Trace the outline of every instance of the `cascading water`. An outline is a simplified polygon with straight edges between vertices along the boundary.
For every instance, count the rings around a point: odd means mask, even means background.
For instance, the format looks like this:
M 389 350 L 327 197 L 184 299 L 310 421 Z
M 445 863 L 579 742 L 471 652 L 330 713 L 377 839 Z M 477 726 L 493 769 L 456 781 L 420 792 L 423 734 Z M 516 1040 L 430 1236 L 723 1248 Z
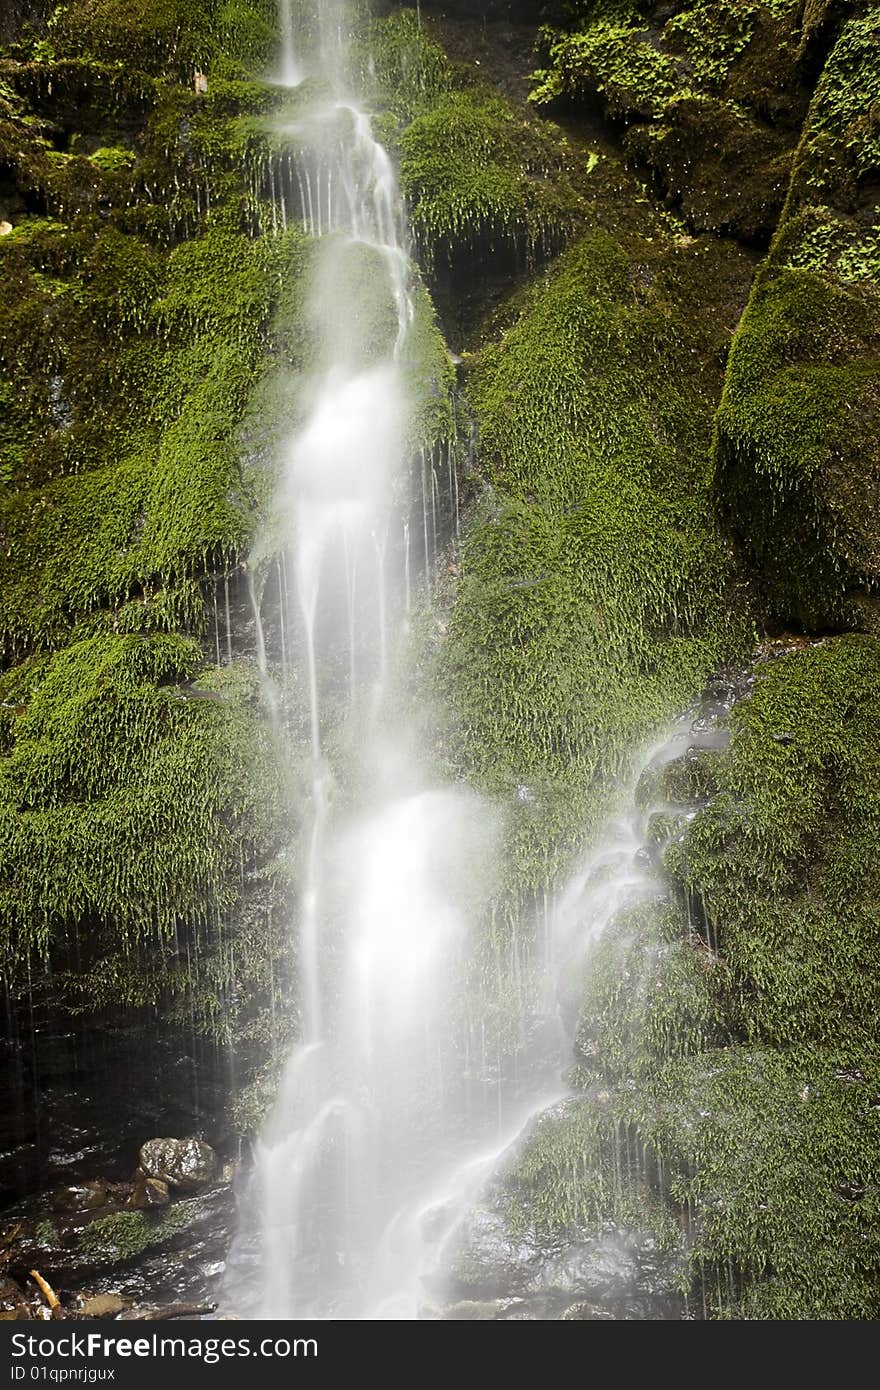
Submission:
M 425 571 L 436 551 L 435 482 L 426 483 L 425 459 L 411 469 L 404 365 L 413 313 L 413 286 L 401 206 L 391 164 L 345 84 L 345 8 L 340 0 L 323 0 L 307 20 L 286 9 L 282 79 L 292 85 L 317 74 L 320 94 L 290 128 L 304 229 L 318 239 L 309 309 L 316 363 L 301 393 L 302 422 L 289 443 L 278 503 L 288 550 L 279 568 L 281 609 L 291 616 L 280 638 L 286 685 L 303 690 L 311 775 L 303 832 L 296 957 L 300 1041 L 287 1064 L 243 1207 L 241 1227 L 227 1266 L 226 1302 L 240 1314 L 273 1318 L 418 1318 L 442 1286 L 444 1262 L 470 1204 L 518 1134 L 562 1093 L 572 1034 L 559 1006 L 560 985 L 616 913 L 659 885 L 644 852 L 644 817 L 632 810 L 611 823 L 605 843 L 554 905 L 521 960 L 512 942 L 485 996 L 485 946 L 475 929 L 489 900 L 496 831 L 491 810 L 467 789 L 431 787 L 420 770 L 415 738 L 385 707 L 385 695 L 413 589 L 408 479 L 421 472 Z M 325 744 L 344 704 L 358 750 L 342 788 Z M 678 755 L 685 729 L 651 751 L 649 761 Z M 260 650 L 272 710 L 283 703 L 271 685 L 261 635 Z
M 408 411 L 403 374 L 414 301 L 401 206 L 391 163 L 345 84 L 345 5 L 326 0 L 300 16 L 295 5 L 284 12 L 282 80 L 294 85 L 315 76 L 320 93 L 286 131 L 294 149 L 303 225 L 318 240 L 309 303 L 315 366 L 301 394 L 303 422 L 290 441 L 278 505 L 288 546 L 282 607 L 298 619 L 284 646 L 289 683 L 305 689 L 311 769 L 298 914 L 297 967 L 301 1042 L 289 1060 L 271 1120 L 259 1146 L 256 1171 L 232 1267 L 237 1270 L 230 1301 L 261 1316 L 370 1316 L 382 1281 L 374 1267 L 384 1231 L 436 1168 L 448 1130 L 449 1092 L 456 1089 L 454 999 L 482 863 L 490 858 L 491 817 L 467 790 L 425 786 L 406 730 L 389 731 L 384 699 L 390 664 L 406 619 L 411 579 L 408 537 Z M 343 686 L 359 748 L 352 780 L 369 788 L 357 806 L 349 805 L 327 758 L 325 702 L 338 706 Z M 257 1276 L 239 1277 L 250 1250 L 255 1251 Z

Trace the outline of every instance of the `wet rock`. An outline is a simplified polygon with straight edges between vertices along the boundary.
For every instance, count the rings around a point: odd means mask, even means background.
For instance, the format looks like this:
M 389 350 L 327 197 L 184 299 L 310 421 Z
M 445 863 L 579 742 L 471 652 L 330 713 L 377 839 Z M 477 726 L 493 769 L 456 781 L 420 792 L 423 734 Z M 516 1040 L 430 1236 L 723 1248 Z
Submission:
M 62 1213 L 96 1210 L 112 1203 L 113 1195 L 107 1182 L 98 1180 L 64 1187 L 50 1194 L 49 1203 L 53 1210 Z
M 127 1202 L 127 1206 L 136 1210 L 144 1210 L 149 1208 L 165 1206 L 169 1203 L 170 1195 L 168 1183 L 158 1178 L 148 1177 L 142 1169 L 138 1169 L 135 1175 L 131 1193 Z
M 613 1312 L 601 1305 L 584 1302 L 580 1302 L 567 1307 L 561 1314 L 559 1320 L 616 1320 Z
M 34 1202 L 16 1223 L 15 1234 L 7 1244 L 9 1274 L 26 1284 L 29 1270 L 36 1267 L 59 1293 L 85 1288 L 89 1294 L 116 1293 L 125 1298 L 205 1301 L 210 1279 L 219 1272 L 231 1237 L 236 1202 L 230 1188 L 224 1186 L 186 1197 L 159 1209 L 107 1209 L 49 1216 Z M 194 1289 L 190 1287 L 189 1270 L 195 1272 Z
M 465 1300 L 448 1306 L 440 1316 L 440 1320 L 499 1320 L 499 1306 L 497 1302 L 478 1302 Z
M 127 1305 L 125 1300 L 114 1294 L 99 1294 L 83 1298 L 79 1310 L 79 1315 L 85 1318 L 105 1318 L 114 1317 L 122 1313 Z
M 145 1304 L 134 1307 L 120 1314 L 119 1321 L 149 1321 L 199 1318 L 209 1316 L 215 1312 L 217 1306 L 213 1303 L 201 1304 L 178 1303 L 167 1305 Z
M 235 1180 L 240 1168 L 240 1164 L 233 1160 L 224 1162 L 217 1177 L 217 1181 L 222 1184 L 231 1185 Z
M 463 1302 L 481 1303 L 505 1298 L 536 1299 L 561 1308 L 581 1303 L 611 1308 L 615 1317 L 637 1316 L 651 1319 L 679 1316 L 680 1301 L 676 1288 L 684 1256 L 680 1249 L 662 1250 L 652 1234 L 609 1221 L 596 1233 L 573 1239 L 566 1235 L 541 1237 L 511 1231 L 502 1212 L 482 1205 L 470 1211 L 455 1242 L 446 1271 L 449 1292 Z
M 194 1192 L 206 1186 L 215 1180 L 219 1167 L 219 1161 L 216 1153 L 209 1145 L 195 1138 L 178 1139 L 158 1138 L 149 1141 L 141 1147 L 139 1158 L 140 1168 L 147 1177 L 157 1179 L 171 1187 L 184 1192 Z
M 0 1314 L 17 1316 L 19 1311 L 26 1302 L 24 1291 L 16 1281 L 8 1277 L 0 1276 Z

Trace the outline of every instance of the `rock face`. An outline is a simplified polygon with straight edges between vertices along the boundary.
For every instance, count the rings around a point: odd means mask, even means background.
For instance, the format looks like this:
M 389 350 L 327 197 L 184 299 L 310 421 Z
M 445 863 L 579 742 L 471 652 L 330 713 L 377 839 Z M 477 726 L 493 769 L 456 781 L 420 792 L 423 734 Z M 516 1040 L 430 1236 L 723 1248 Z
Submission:
M 653 1233 L 607 1220 L 595 1234 L 569 1232 L 545 1237 L 513 1231 L 499 1204 L 477 1205 L 467 1216 L 447 1255 L 441 1288 L 445 1303 L 441 1316 L 448 1320 L 549 1319 L 613 1318 L 655 1320 L 681 1317 L 683 1307 L 679 1287 L 685 1257 L 681 1245 L 662 1251 Z
M 146 1181 L 152 1179 L 183 1192 L 195 1192 L 211 1183 L 217 1175 L 219 1164 L 218 1156 L 209 1145 L 195 1138 L 179 1139 L 158 1138 L 149 1141 L 141 1147 L 139 1158 L 141 1170 L 145 1176 L 144 1189 L 146 1193 Z

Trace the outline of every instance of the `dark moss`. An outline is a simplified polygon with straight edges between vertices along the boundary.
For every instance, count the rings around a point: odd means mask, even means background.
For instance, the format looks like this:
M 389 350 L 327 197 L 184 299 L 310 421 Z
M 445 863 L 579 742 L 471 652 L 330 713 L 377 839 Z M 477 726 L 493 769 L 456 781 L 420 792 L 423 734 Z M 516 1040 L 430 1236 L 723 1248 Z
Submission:
M 808 86 L 799 67 L 800 8 L 791 0 L 760 4 L 752 0 L 725 0 L 721 4 L 697 2 L 678 7 L 670 19 L 667 7 L 621 3 L 581 6 L 568 29 L 543 31 L 544 68 L 535 74 L 532 99 L 540 104 L 559 102 L 578 111 L 598 108 L 619 126 L 626 150 L 652 172 L 657 191 L 697 230 L 718 230 L 752 243 L 768 242 L 785 198 L 790 160 L 808 98 Z

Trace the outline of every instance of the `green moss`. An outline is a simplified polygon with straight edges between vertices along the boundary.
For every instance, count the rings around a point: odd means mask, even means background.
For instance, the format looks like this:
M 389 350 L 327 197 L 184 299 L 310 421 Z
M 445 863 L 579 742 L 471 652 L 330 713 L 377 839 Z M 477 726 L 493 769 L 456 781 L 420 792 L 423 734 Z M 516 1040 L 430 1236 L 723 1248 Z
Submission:
M 880 1261 L 876 1159 L 880 1137 L 880 1120 L 874 1099 L 880 1079 L 875 1058 L 834 1046 L 826 1050 L 801 1047 L 780 1052 L 737 1049 L 668 1064 L 658 1084 L 646 1130 L 669 1164 L 673 1190 L 697 1220 L 693 1257 L 709 1315 L 741 1319 L 798 1320 L 871 1320 L 878 1315 L 877 1272 Z
M 651 1083 L 659 1059 L 699 1054 L 728 1035 L 729 1026 L 723 1006 L 730 989 L 729 969 L 725 961 L 706 948 L 696 933 L 690 933 L 681 910 L 672 903 L 657 902 L 640 905 L 620 914 L 591 951 L 586 962 L 577 1045 L 581 1064 L 613 1085 L 621 1078 Z
M 634 745 L 690 699 L 741 619 L 725 611 L 726 553 L 706 521 L 712 378 L 696 376 L 673 295 L 656 270 L 664 254 L 651 244 L 636 243 L 631 256 L 607 236 L 592 236 L 574 248 L 525 295 L 502 342 L 487 349 L 469 374 L 469 391 L 481 431 L 481 461 L 492 490 L 464 545 L 459 586 L 442 659 L 458 718 L 460 765 L 516 805 L 511 855 L 519 890 L 551 882 L 602 803 L 601 789 L 620 772 Z M 654 274 L 639 268 L 647 254 Z
M 671 861 L 686 887 L 701 898 L 717 947 L 733 971 L 748 1037 L 781 1046 L 804 1042 L 834 1045 L 848 1039 L 866 1043 L 880 999 L 875 959 L 880 943 L 880 876 L 870 848 L 879 827 L 875 791 L 880 753 L 877 731 L 877 677 L 880 647 L 875 639 L 850 636 L 779 659 L 762 668 L 753 696 L 734 712 L 731 751 L 717 762 L 718 794 L 696 820 Z
M 430 256 L 442 248 L 446 255 L 481 237 L 518 244 L 531 251 L 542 244 L 554 244 L 571 224 L 577 198 L 561 176 L 559 149 L 554 138 L 516 115 L 504 100 L 490 91 L 477 89 L 442 94 L 425 114 L 417 116 L 400 136 L 402 184 L 409 203 L 413 231 Z
M 272 308 L 286 277 L 296 274 L 298 234 L 255 243 L 218 225 L 164 259 L 113 229 L 86 238 L 61 300 L 23 267 L 21 298 L 6 309 L 10 334 L 5 362 L 17 419 L 30 418 L 30 432 L 21 443 L 27 451 L 15 473 L 18 489 L 0 502 L 5 542 L 0 562 L 4 585 L 0 621 L 8 653 L 56 643 L 93 612 L 138 597 L 141 627 L 200 626 L 201 601 L 192 581 L 212 565 L 222 565 L 247 551 L 252 531 L 255 498 L 242 472 L 236 433 L 263 363 Z M 40 256 L 44 238 L 10 248 L 19 258 Z
M 820 78 L 796 156 L 783 220 L 740 326 L 731 354 L 717 437 L 718 493 L 721 506 L 762 578 L 770 616 L 813 629 L 874 625 L 872 596 L 880 561 L 880 513 L 870 481 L 877 456 L 880 388 L 877 323 L 877 221 L 869 178 L 874 159 L 869 117 L 878 78 L 875 14 L 844 22 Z
M 4 755 L 0 764 L 3 952 L 11 974 L 17 974 L 28 948 L 44 953 L 67 923 L 104 923 L 122 941 L 172 936 L 179 923 L 204 921 L 238 901 L 240 861 L 276 835 L 281 802 L 270 738 L 255 715 L 256 683 L 220 673 L 193 686 L 199 663 L 198 648 L 178 637 L 96 637 L 75 643 L 54 657 L 36 659 L 2 677 Z
M 702 1316 L 747 1319 L 869 1319 L 877 1316 L 880 1257 L 876 1171 L 880 1129 L 874 1023 L 877 1013 L 880 881 L 876 863 L 880 642 L 852 635 L 793 651 L 759 665 L 752 694 L 733 709 L 730 747 L 712 753 L 712 797 L 665 850 L 682 897 L 642 904 L 619 915 L 585 960 L 576 1073 L 584 1098 L 545 1115 L 503 1179 L 512 1225 L 559 1234 L 621 1220 L 662 1240 L 682 1222 L 686 1235 L 681 1282 Z
M 880 96 L 880 55 L 877 50 L 880 37 L 880 15 L 871 8 L 865 15 L 849 19 L 842 28 L 818 84 L 810 115 L 810 139 L 825 148 L 829 141 L 845 150 L 853 180 L 863 180 L 880 170 L 880 132 L 876 114 Z
M 873 293 L 844 286 L 820 272 L 784 268 L 757 286 L 731 352 L 717 435 L 718 491 L 723 509 L 754 558 L 766 587 L 768 605 L 774 617 L 820 627 L 852 621 L 851 590 L 874 587 L 880 563 L 880 517 L 870 481 L 877 444 L 877 414 L 880 403 L 880 362 Z
M 635 1232 L 650 1233 L 655 1249 L 672 1252 L 682 1246 L 681 1228 L 656 1193 L 652 1191 L 640 1165 L 640 1151 L 619 1120 L 614 1097 L 607 1093 L 598 1102 L 574 1101 L 547 1113 L 538 1120 L 511 1168 L 502 1177 L 502 1190 L 506 1201 L 508 1219 L 513 1230 L 530 1230 L 545 1236 L 599 1234 L 607 1222 L 622 1223 Z
M 551 37 L 548 32 L 550 68 L 535 73 L 532 100 L 541 105 L 566 95 L 576 99 L 594 93 L 602 97 L 611 114 L 634 112 L 649 117 L 658 115 L 675 90 L 676 72 L 673 60 L 642 39 L 642 28 L 637 21 L 622 23 L 599 18 L 585 31 Z
M 406 8 L 380 21 L 373 21 L 361 32 L 356 33 L 351 59 L 356 85 L 367 92 L 372 104 L 399 126 L 407 124 L 453 90 L 460 80 L 441 46 L 431 36 L 415 10 Z
M 652 172 L 656 185 L 669 205 L 678 206 L 695 230 L 718 230 L 752 242 L 769 240 L 784 199 L 790 158 L 808 95 L 798 61 L 800 7 L 792 0 L 758 4 L 755 0 L 725 0 L 721 4 L 697 2 L 684 5 L 658 30 L 652 7 L 627 5 L 578 7 L 566 31 L 544 30 L 541 39 L 546 66 L 533 76 L 532 100 L 543 105 L 557 100 L 575 108 L 600 109 L 619 124 L 625 151 Z
M 125 1263 L 136 1258 L 149 1249 L 163 1246 L 174 1236 L 186 1228 L 190 1215 L 190 1203 L 183 1202 L 158 1215 L 141 1212 L 121 1212 L 98 1218 L 87 1225 L 78 1242 L 82 1252 L 92 1263 L 111 1266 Z

